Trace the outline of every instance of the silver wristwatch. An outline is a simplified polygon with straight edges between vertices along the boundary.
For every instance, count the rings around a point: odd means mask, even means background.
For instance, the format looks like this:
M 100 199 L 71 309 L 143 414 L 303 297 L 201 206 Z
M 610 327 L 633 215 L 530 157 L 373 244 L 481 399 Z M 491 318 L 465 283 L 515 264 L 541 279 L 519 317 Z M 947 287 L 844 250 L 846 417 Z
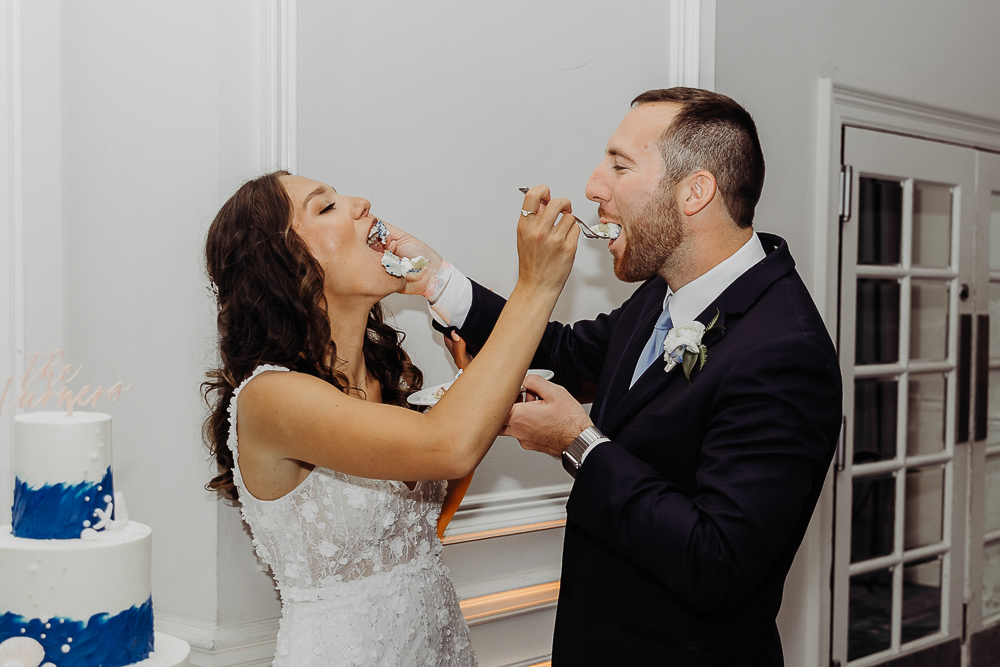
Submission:
M 563 467 L 569 474 L 575 478 L 578 470 L 582 463 L 585 452 L 591 447 L 599 442 L 607 441 L 608 439 L 603 433 L 594 426 L 590 426 L 579 434 L 562 454 Z

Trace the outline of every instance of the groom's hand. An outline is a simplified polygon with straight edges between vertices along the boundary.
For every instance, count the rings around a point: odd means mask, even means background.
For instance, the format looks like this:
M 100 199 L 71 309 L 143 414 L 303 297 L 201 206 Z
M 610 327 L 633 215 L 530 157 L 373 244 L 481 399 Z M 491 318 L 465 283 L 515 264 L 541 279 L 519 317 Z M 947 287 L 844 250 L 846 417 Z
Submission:
M 579 434 L 593 423 L 580 404 L 562 387 L 530 374 L 525 377 L 523 386 L 538 398 L 514 405 L 500 434 L 516 438 L 524 449 L 543 452 L 557 459 Z

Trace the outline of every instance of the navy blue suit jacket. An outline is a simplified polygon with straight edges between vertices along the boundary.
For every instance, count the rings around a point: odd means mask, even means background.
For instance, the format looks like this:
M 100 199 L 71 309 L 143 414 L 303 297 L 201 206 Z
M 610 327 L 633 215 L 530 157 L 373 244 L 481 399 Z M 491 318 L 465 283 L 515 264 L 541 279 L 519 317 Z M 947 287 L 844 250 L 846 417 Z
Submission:
M 785 241 L 775 235 L 759 234 L 767 256 L 732 283 L 697 319 L 706 324 L 719 313 L 715 326 L 706 333 L 707 363 L 687 379 L 679 365 L 667 374 L 658 360 L 629 388 L 637 359 L 662 308 L 667 286 L 659 277 L 646 282 L 617 310 L 571 326 L 550 323 L 532 365 L 555 370 L 555 380 L 576 393 L 596 384 L 591 417 L 611 441 L 592 449 L 580 470 L 569 499 L 553 653 L 555 667 L 590 665 L 778 666 L 784 664 L 775 619 L 780 606 L 784 580 L 807 527 L 831 462 L 841 425 L 842 389 L 837 355 L 821 317 L 796 271 Z M 474 283 L 473 308 L 460 332 L 475 348 L 485 342 L 505 301 Z

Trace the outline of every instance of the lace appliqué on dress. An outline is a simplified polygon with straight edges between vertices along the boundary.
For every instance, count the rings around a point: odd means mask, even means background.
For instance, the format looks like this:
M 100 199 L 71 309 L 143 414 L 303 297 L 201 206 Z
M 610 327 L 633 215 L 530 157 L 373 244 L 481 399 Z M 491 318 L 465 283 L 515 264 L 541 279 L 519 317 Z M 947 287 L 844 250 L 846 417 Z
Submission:
M 257 500 L 247 491 L 239 468 L 237 434 L 237 402 L 240 391 L 249 381 L 266 371 L 289 371 L 282 367 L 265 365 L 257 368 L 236 390 L 229 408 L 230 432 L 228 442 L 234 458 L 234 480 L 239 493 L 243 518 L 250 527 L 258 556 L 270 567 L 282 599 L 282 613 L 274 665 L 304 667 L 325 665 L 434 666 L 477 666 L 450 575 L 441 558 L 442 547 L 435 530 L 445 492 L 445 482 L 418 482 L 412 491 L 403 482 L 360 478 L 317 466 L 297 488 L 277 500 Z

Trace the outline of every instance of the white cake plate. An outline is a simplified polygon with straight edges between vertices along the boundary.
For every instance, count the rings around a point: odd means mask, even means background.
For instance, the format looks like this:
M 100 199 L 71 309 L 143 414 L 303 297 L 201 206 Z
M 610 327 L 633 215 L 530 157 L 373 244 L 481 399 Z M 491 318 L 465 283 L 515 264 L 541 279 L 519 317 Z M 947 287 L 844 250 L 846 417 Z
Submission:
M 154 651 L 149 658 L 130 667 L 190 667 L 190 647 L 187 641 L 159 632 L 154 632 Z

